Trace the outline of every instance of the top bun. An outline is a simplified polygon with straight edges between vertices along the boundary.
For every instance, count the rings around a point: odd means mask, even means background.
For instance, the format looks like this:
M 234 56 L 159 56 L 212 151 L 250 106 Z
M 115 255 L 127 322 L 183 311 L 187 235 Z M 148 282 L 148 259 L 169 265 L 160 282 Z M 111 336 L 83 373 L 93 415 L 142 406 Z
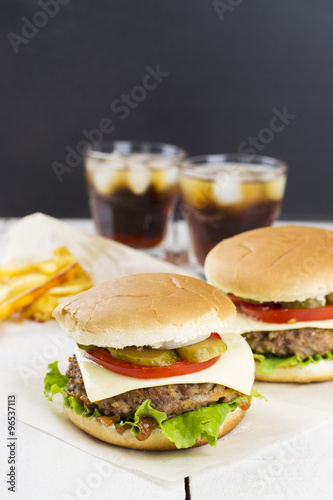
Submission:
M 221 289 L 226 293 L 231 293 L 244 299 L 249 299 L 261 302 L 272 301 L 274 302 L 304 300 L 309 298 L 322 297 L 333 291 L 333 231 L 318 228 L 288 225 L 277 227 L 267 227 L 245 232 L 233 237 L 224 240 L 213 248 L 208 255 L 205 262 L 205 273 L 208 281 Z
M 121 348 L 129 346 L 175 347 L 192 343 L 206 338 L 213 332 L 218 332 L 230 320 L 235 316 L 235 308 L 231 301 L 219 290 L 201 280 L 177 274 L 154 273 L 150 274 L 132 275 L 119 278 L 103 283 L 66 300 L 54 310 L 53 315 L 69 335 L 79 344 Z

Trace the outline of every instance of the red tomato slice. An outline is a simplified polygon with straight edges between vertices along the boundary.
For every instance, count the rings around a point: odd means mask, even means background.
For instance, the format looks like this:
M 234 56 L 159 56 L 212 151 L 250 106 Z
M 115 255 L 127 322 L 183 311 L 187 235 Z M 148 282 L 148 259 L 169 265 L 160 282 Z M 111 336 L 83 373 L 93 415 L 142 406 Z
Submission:
M 280 324 L 285 323 L 291 323 L 309 321 L 317 321 L 333 319 L 333 305 L 330 305 L 318 308 L 306 309 L 294 309 L 290 308 L 288 309 L 280 307 L 281 306 L 254 304 L 245 302 L 241 302 L 239 306 L 240 312 L 247 316 L 263 322 Z
M 241 303 L 242 301 L 243 300 L 238 297 L 232 294 L 228 294 L 228 296 L 236 306 L 239 306 Z
M 177 361 L 171 365 L 151 367 L 132 363 L 120 360 L 115 358 L 108 352 L 102 349 L 97 349 L 97 350 L 86 352 L 85 357 L 111 371 L 116 373 L 134 378 L 141 378 L 145 379 L 152 378 L 163 378 L 179 376 L 204 370 L 217 362 L 220 356 L 213 358 L 201 363 L 192 363 L 185 360 Z M 220 338 L 220 336 L 216 333 L 210 334 L 215 338 Z

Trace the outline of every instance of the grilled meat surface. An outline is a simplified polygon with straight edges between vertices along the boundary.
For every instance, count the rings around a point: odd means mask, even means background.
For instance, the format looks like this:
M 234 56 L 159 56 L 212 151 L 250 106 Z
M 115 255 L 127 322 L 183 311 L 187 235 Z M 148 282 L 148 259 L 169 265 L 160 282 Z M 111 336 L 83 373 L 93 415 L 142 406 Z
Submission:
M 292 356 L 298 353 L 302 360 L 304 360 L 316 354 L 325 355 L 327 351 L 333 351 L 333 329 L 305 328 L 280 331 L 273 331 L 253 332 L 245 333 L 244 336 L 254 352 L 258 354 L 265 354 L 269 353 L 278 356 L 285 357 Z
M 166 413 L 169 418 L 203 407 L 221 400 L 220 402 L 229 402 L 241 393 L 221 385 L 211 383 L 197 384 L 176 384 L 145 388 L 134 390 L 109 398 L 96 402 L 90 402 L 85 389 L 81 371 L 77 362 L 76 355 L 69 358 L 70 364 L 65 376 L 69 377 L 68 388 L 69 394 L 85 405 L 90 408 L 97 408 L 102 414 L 107 415 L 113 414 L 122 417 L 129 417 L 133 416 L 138 407 L 146 400 L 150 398 L 152 408 Z

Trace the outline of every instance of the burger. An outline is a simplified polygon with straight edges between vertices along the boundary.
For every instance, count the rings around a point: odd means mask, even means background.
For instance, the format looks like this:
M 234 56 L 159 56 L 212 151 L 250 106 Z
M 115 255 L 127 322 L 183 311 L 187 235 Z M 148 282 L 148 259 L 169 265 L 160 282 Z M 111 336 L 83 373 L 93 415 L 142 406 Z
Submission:
M 265 381 L 288 382 L 308 382 L 329 380 L 333 379 L 333 232 L 318 228 L 287 225 L 279 227 L 267 227 L 245 232 L 221 242 L 208 254 L 205 263 L 205 271 L 208 281 L 228 294 L 237 306 L 238 312 L 236 320 L 224 331 L 232 331 L 243 335 L 252 349 L 256 363 L 256 379 Z
M 251 391 L 254 379 L 254 363 L 251 350 L 242 336 L 230 334 L 218 335 L 219 331 L 234 317 L 236 310 L 231 300 L 221 291 L 201 280 L 175 274 L 156 273 L 126 276 L 109 281 L 68 299 L 55 309 L 54 316 L 64 329 L 77 343 L 76 353 L 69 359 L 69 366 L 66 375 L 61 375 L 56 362 L 52 363 L 45 378 L 45 394 L 49 400 L 58 392 L 63 394 L 65 411 L 70 420 L 83 431 L 105 442 L 128 448 L 148 450 L 162 450 L 191 447 L 208 443 L 215 447 L 217 439 L 230 431 L 242 420 L 251 403 Z

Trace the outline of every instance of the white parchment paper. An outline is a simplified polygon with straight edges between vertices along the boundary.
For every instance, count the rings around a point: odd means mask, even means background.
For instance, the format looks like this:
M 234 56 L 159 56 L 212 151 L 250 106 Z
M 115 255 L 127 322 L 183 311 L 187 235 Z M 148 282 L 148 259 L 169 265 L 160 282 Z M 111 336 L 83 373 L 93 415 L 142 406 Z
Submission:
M 73 354 L 74 344 L 55 322 L 38 324 L 28 321 L 20 325 L 7 321 L 0 326 L 0 364 L 1 368 L 0 411 L 5 414 L 7 394 L 12 393 L 17 394 L 17 411 L 19 420 L 56 437 L 92 455 L 108 461 L 115 465 L 135 471 L 140 472 L 166 480 L 176 480 L 193 474 L 214 464 L 228 464 L 248 457 L 278 441 L 283 441 L 316 426 L 328 416 L 327 412 L 284 402 L 277 398 L 270 398 L 268 402 L 255 401 L 244 419 L 234 431 L 218 441 L 217 449 L 206 446 L 194 449 L 168 452 L 145 452 L 123 449 L 103 443 L 89 436 L 74 426 L 63 413 L 61 396 L 55 396 L 55 403 L 48 402 L 43 394 L 43 380 L 49 363 L 59 359 L 59 369 L 64 373 L 68 364 L 68 356 Z M 261 390 L 266 394 L 265 386 Z M 279 395 L 283 395 L 283 386 Z
M 123 449 L 98 441 L 78 429 L 68 420 L 63 411 L 61 397 L 57 395 L 55 403 L 48 402 L 43 394 L 43 380 L 49 363 L 59 359 L 59 369 L 64 373 L 68 364 L 68 356 L 73 355 L 74 344 L 55 322 L 40 324 L 28 321 L 19 325 L 8 319 L 0 324 L 0 412 L 6 414 L 7 395 L 13 393 L 17 394 L 17 416 L 19 420 L 72 445 L 76 448 L 120 467 L 168 481 L 180 479 L 198 472 L 215 464 L 229 465 L 241 460 L 253 457 L 259 452 L 268 451 L 283 442 L 328 421 L 333 412 L 332 398 L 328 401 L 333 389 L 333 382 L 308 386 L 287 386 L 283 384 L 260 384 L 260 391 L 268 397 L 269 402 L 255 400 L 245 418 L 232 433 L 219 440 L 215 449 L 207 445 L 194 449 L 169 452 L 144 452 Z M 38 257 L 49 258 L 55 246 L 66 245 L 97 284 L 114 276 L 136 272 L 165 271 L 182 273 L 182 269 L 159 261 L 116 243 L 83 233 L 49 217 L 38 214 L 22 219 L 11 231 L 5 247 L 4 258 L 7 262 L 13 259 L 22 260 Z M 48 459 L 52 462 L 52 452 Z M 22 247 L 25 237 L 27 243 Z
M 192 272 L 175 265 L 152 257 L 144 253 L 112 240 L 99 236 L 86 233 L 54 218 L 40 213 L 36 213 L 23 218 L 16 223 L 9 231 L 5 238 L 1 259 L 1 263 L 16 263 L 35 262 L 52 258 L 54 248 L 65 246 L 75 257 L 94 282 L 95 285 L 113 278 L 125 275 L 149 272 L 168 272 L 196 276 Z

